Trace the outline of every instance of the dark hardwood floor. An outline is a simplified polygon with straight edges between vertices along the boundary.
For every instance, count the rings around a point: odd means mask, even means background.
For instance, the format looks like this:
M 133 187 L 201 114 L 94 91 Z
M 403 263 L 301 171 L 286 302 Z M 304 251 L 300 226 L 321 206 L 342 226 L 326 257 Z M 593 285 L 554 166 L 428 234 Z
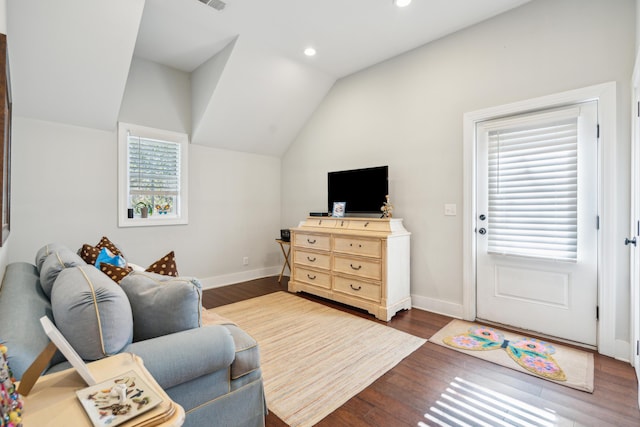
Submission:
M 320 426 L 372 426 L 461 425 L 482 426 L 515 425 L 552 426 L 556 425 L 615 426 L 640 426 L 640 418 L 635 372 L 629 364 L 595 353 L 595 390 L 593 394 L 579 391 L 487 362 L 431 343 L 427 343 L 319 423 Z M 204 291 L 203 306 L 211 308 L 286 289 L 287 277 L 279 284 L 276 276 Z M 399 313 L 386 325 L 427 339 L 450 321 L 449 317 L 415 309 Z M 303 297 L 377 322 L 373 316 L 356 309 L 309 295 L 299 294 Z M 270 412 L 265 423 L 270 427 L 287 425 Z

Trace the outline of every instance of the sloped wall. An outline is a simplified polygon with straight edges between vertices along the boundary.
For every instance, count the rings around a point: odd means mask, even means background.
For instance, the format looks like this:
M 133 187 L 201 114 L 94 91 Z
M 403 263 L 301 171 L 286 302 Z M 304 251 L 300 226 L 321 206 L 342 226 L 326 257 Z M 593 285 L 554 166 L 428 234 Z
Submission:
M 626 236 L 628 225 L 630 102 L 630 79 L 634 59 L 635 27 L 635 1 L 537 0 L 499 16 L 338 81 L 283 158 L 282 202 L 283 226 L 295 225 L 311 211 L 326 209 L 326 175 L 328 171 L 388 164 L 390 169 L 390 194 L 395 216 L 404 218 L 406 228 L 412 232 L 411 288 L 415 305 L 459 316 L 462 302 L 462 230 L 463 176 L 463 113 L 615 80 L 618 86 L 617 170 L 618 176 L 616 235 Z M 617 338 L 628 341 L 628 255 L 622 250 L 617 256 Z M 445 216 L 443 206 L 450 203 L 458 205 L 458 216 Z

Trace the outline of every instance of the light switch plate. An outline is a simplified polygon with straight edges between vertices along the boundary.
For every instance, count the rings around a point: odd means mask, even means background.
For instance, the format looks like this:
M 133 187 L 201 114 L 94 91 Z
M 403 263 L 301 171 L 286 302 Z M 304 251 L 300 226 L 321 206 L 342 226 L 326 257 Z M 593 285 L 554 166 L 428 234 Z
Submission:
M 457 208 L 456 204 L 445 204 L 444 207 L 444 215 L 447 216 L 456 216 L 457 214 Z

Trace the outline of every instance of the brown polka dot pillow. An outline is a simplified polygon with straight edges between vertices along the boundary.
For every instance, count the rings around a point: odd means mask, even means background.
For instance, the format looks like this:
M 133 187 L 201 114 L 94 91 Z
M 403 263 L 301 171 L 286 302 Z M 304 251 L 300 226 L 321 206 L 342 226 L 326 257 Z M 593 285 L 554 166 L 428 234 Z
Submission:
M 102 248 L 106 248 L 114 255 L 120 255 L 124 257 L 120 249 L 105 236 L 103 236 L 97 245 L 93 246 L 88 244 L 83 245 L 79 252 L 80 257 L 88 264 L 95 265 L 96 260 Z
M 150 265 L 145 271 L 150 272 L 156 273 L 161 275 L 177 277 L 178 273 L 175 260 L 175 255 L 173 250 L 161 258 Z
M 119 255 L 123 256 L 123 255 L 120 249 L 105 236 L 104 235 L 96 246 L 98 248 L 103 249 L 101 248 L 106 248 L 110 251 L 115 255 Z
M 87 264 L 94 265 L 97 258 L 101 250 L 100 248 L 92 246 L 88 244 L 84 244 L 80 250 L 79 255 Z
M 134 270 L 128 266 L 123 268 L 110 264 L 104 263 L 100 263 L 100 270 L 118 284 L 125 277 Z

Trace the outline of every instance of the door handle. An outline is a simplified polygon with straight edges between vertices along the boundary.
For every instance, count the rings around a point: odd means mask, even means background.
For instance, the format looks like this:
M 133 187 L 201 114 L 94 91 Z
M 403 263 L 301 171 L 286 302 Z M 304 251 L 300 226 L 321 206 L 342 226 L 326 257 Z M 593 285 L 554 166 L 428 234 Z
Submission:
M 486 230 L 485 228 L 480 228 L 478 231 L 479 234 L 481 235 L 485 235 L 487 231 Z
M 634 244 L 632 245 L 636 246 L 636 237 L 635 237 L 631 240 L 627 238 L 625 238 L 625 245 Z

